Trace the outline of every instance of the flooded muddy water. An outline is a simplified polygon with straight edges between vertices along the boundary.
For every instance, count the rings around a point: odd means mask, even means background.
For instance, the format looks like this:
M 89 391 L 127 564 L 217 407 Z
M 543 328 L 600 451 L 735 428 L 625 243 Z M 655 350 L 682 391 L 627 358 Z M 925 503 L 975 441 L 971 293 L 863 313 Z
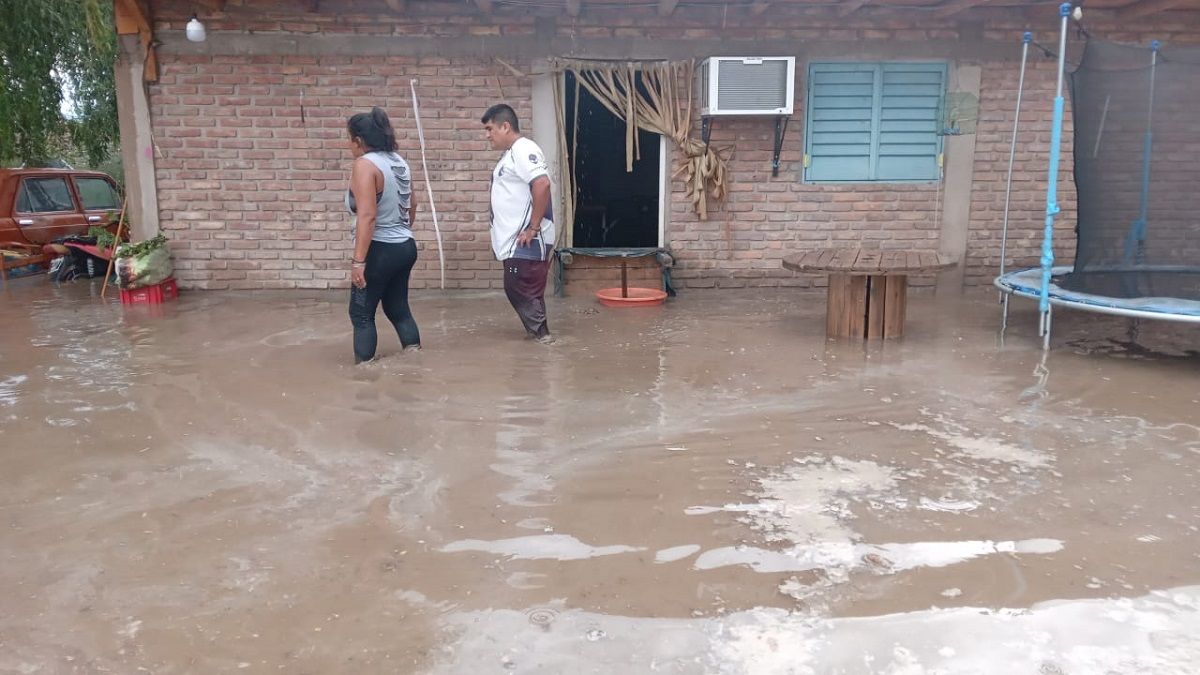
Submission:
M 100 302 L 97 286 L 23 280 L 0 293 L 0 673 L 1192 673 L 1200 655 L 1200 329 L 1144 323 L 1133 342 L 1127 320 L 1059 312 L 1052 351 L 1041 351 L 1032 306 L 1015 301 L 1008 332 L 1001 336 L 995 293 L 912 298 L 904 339 L 867 345 L 825 340 L 823 295 L 789 291 L 685 292 L 662 308 L 606 310 L 585 296 L 550 303 L 555 346 L 528 342 L 502 294 L 426 294 L 412 301 L 426 349 L 405 354 L 380 314 L 381 359 L 354 367 L 342 294 L 188 292 L 157 310 Z

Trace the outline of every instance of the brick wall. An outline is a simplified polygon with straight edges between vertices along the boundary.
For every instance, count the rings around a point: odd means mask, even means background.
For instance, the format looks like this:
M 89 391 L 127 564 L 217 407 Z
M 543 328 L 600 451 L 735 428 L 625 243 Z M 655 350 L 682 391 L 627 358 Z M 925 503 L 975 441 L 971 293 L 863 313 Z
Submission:
M 982 73 L 980 116 L 978 120 L 971 209 L 971 223 L 965 272 L 968 285 L 989 284 L 999 271 L 1002 244 L 1003 216 L 1019 71 L 1019 64 L 990 63 L 985 65 Z M 1008 231 L 1007 259 L 1008 270 L 1038 266 L 1043 238 L 1051 129 L 1056 77 L 1056 62 L 1032 53 L 1026 77 L 1014 167 Z M 1059 176 L 1059 203 L 1062 211 L 1055 220 L 1055 256 L 1061 265 L 1073 263 L 1076 194 L 1072 168 L 1072 124 L 1068 95 L 1067 112 L 1064 121 L 1062 160 Z
M 499 88 L 518 101 L 529 99 L 529 83 L 484 60 L 423 58 L 285 57 L 195 56 L 164 60 L 159 82 L 151 88 L 152 117 L 159 154 L 156 163 L 162 226 L 172 240 L 179 280 L 187 286 L 206 288 L 322 288 L 345 285 L 353 223 L 343 203 L 351 157 L 344 123 L 349 113 L 379 105 L 391 114 L 401 152 L 420 174 L 420 150 L 411 111 L 410 78 L 418 78 L 431 175 L 436 176 L 437 201 L 447 266 L 447 285 L 459 288 L 488 288 L 498 279 L 487 234 L 489 150 L 480 130 L 478 105 L 462 97 L 458 87 Z M 438 265 L 424 185 L 419 184 L 421 260 L 413 274 L 416 288 L 437 284 Z
M 323 56 L 191 56 L 163 54 L 160 80 L 150 88 L 152 120 L 158 151 L 156 166 L 162 225 L 172 239 L 181 283 L 200 288 L 321 288 L 345 286 L 352 223 L 342 204 L 350 162 L 344 126 L 347 115 L 379 104 L 391 113 L 402 151 L 422 177 L 408 85 L 411 77 L 419 77 L 423 118 L 446 253 L 448 287 L 498 288 L 500 267 L 492 260 L 487 232 L 487 182 L 496 157 L 483 140 L 477 117 L 486 105 L 504 97 L 527 119 L 532 105 L 532 81 L 491 58 Z M 676 281 L 685 287 L 806 286 L 823 280 L 782 271 L 779 260 L 791 253 L 839 243 L 881 248 L 937 249 L 944 196 L 937 185 L 814 185 L 801 182 L 806 63 L 798 62 L 796 113 L 789 126 L 779 177 L 770 177 L 773 126 L 770 119 L 722 121 L 713 129 L 712 144 L 732 148 L 729 198 L 703 222 L 695 215 L 678 179 L 672 182 L 667 244 L 677 253 Z M 823 19 L 774 7 L 759 18 L 744 12 L 680 12 L 667 20 L 637 9 L 558 18 L 556 34 L 566 38 L 695 39 L 697 57 L 710 55 L 705 43 L 718 37 L 787 40 L 846 40 L 848 45 L 885 45 L 957 37 L 954 24 L 931 22 L 922 14 L 911 20 Z M 443 40 L 507 37 L 528 42 L 537 30 L 535 16 L 503 10 L 488 19 L 446 3 L 410 3 L 410 14 L 381 13 L 373 4 L 349 2 L 345 11 L 316 13 L 230 10 L 207 18 L 211 42 L 224 33 L 288 33 L 434 35 Z M 1013 61 L 983 62 L 981 109 L 977 132 L 966 277 L 969 284 L 988 284 L 999 263 L 999 236 L 1022 24 L 994 27 L 987 37 L 1013 42 Z M 1035 265 L 1040 244 L 1054 63 L 1034 57 L 1028 78 L 1010 224 L 1009 260 L 1011 264 Z M 422 183 L 418 235 L 422 258 L 414 275 L 414 287 L 437 286 L 437 260 Z M 1060 260 L 1071 261 L 1074 195 L 1067 133 L 1063 178 Z M 159 31 L 179 31 L 192 10 L 191 3 L 155 2 Z M 611 268 L 600 264 L 578 268 L 576 288 L 600 284 Z M 505 58 L 510 65 L 529 73 L 534 61 Z M 849 58 L 849 50 L 819 58 Z
M 782 258 L 797 251 L 838 245 L 936 250 L 938 246 L 938 205 L 943 197 L 935 184 L 830 185 L 802 183 L 804 96 L 797 97 L 795 117 L 790 121 L 778 177 L 771 177 L 773 126 L 769 120 L 720 121 L 712 133 L 713 145 L 732 147 L 730 192 L 725 203 L 712 210 L 707 221 L 699 220 L 679 185 L 675 186 L 669 232 L 670 244 L 678 259 L 677 276 L 683 286 L 733 288 L 749 286 L 806 286 L 825 281 L 816 276 L 791 274 L 781 269 Z M 804 73 L 798 73 L 797 93 L 805 91 Z

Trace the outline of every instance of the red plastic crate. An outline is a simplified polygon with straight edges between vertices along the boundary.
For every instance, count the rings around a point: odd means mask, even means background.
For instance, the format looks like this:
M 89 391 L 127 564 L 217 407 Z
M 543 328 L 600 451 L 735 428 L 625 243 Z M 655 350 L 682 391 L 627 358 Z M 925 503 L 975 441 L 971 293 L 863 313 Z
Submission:
M 156 285 L 130 290 L 121 289 L 121 298 L 122 304 L 159 304 L 178 298 L 178 291 L 176 281 L 171 277 Z

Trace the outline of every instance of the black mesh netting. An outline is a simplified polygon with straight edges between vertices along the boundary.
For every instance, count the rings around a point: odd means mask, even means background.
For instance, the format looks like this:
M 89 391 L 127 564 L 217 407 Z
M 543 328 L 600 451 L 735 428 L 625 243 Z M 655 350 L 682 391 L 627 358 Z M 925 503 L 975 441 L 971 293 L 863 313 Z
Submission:
M 1080 66 L 1071 77 L 1074 124 L 1074 171 L 1078 197 L 1077 251 L 1074 271 L 1059 282 L 1071 290 L 1113 297 L 1165 297 L 1200 300 L 1200 48 L 1163 47 L 1152 70 L 1150 48 L 1117 45 L 1090 40 Z

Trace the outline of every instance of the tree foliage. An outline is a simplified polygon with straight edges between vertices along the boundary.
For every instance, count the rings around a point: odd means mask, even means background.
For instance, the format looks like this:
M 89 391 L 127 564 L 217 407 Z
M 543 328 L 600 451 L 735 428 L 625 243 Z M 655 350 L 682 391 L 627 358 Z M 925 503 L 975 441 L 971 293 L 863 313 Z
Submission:
M 0 0 L 0 165 L 16 161 L 36 166 L 52 158 L 55 147 L 65 137 L 94 164 L 102 163 L 119 137 L 113 68 L 118 48 L 113 23 L 113 2 L 104 0 Z M 64 99 L 69 114 L 63 115 Z

